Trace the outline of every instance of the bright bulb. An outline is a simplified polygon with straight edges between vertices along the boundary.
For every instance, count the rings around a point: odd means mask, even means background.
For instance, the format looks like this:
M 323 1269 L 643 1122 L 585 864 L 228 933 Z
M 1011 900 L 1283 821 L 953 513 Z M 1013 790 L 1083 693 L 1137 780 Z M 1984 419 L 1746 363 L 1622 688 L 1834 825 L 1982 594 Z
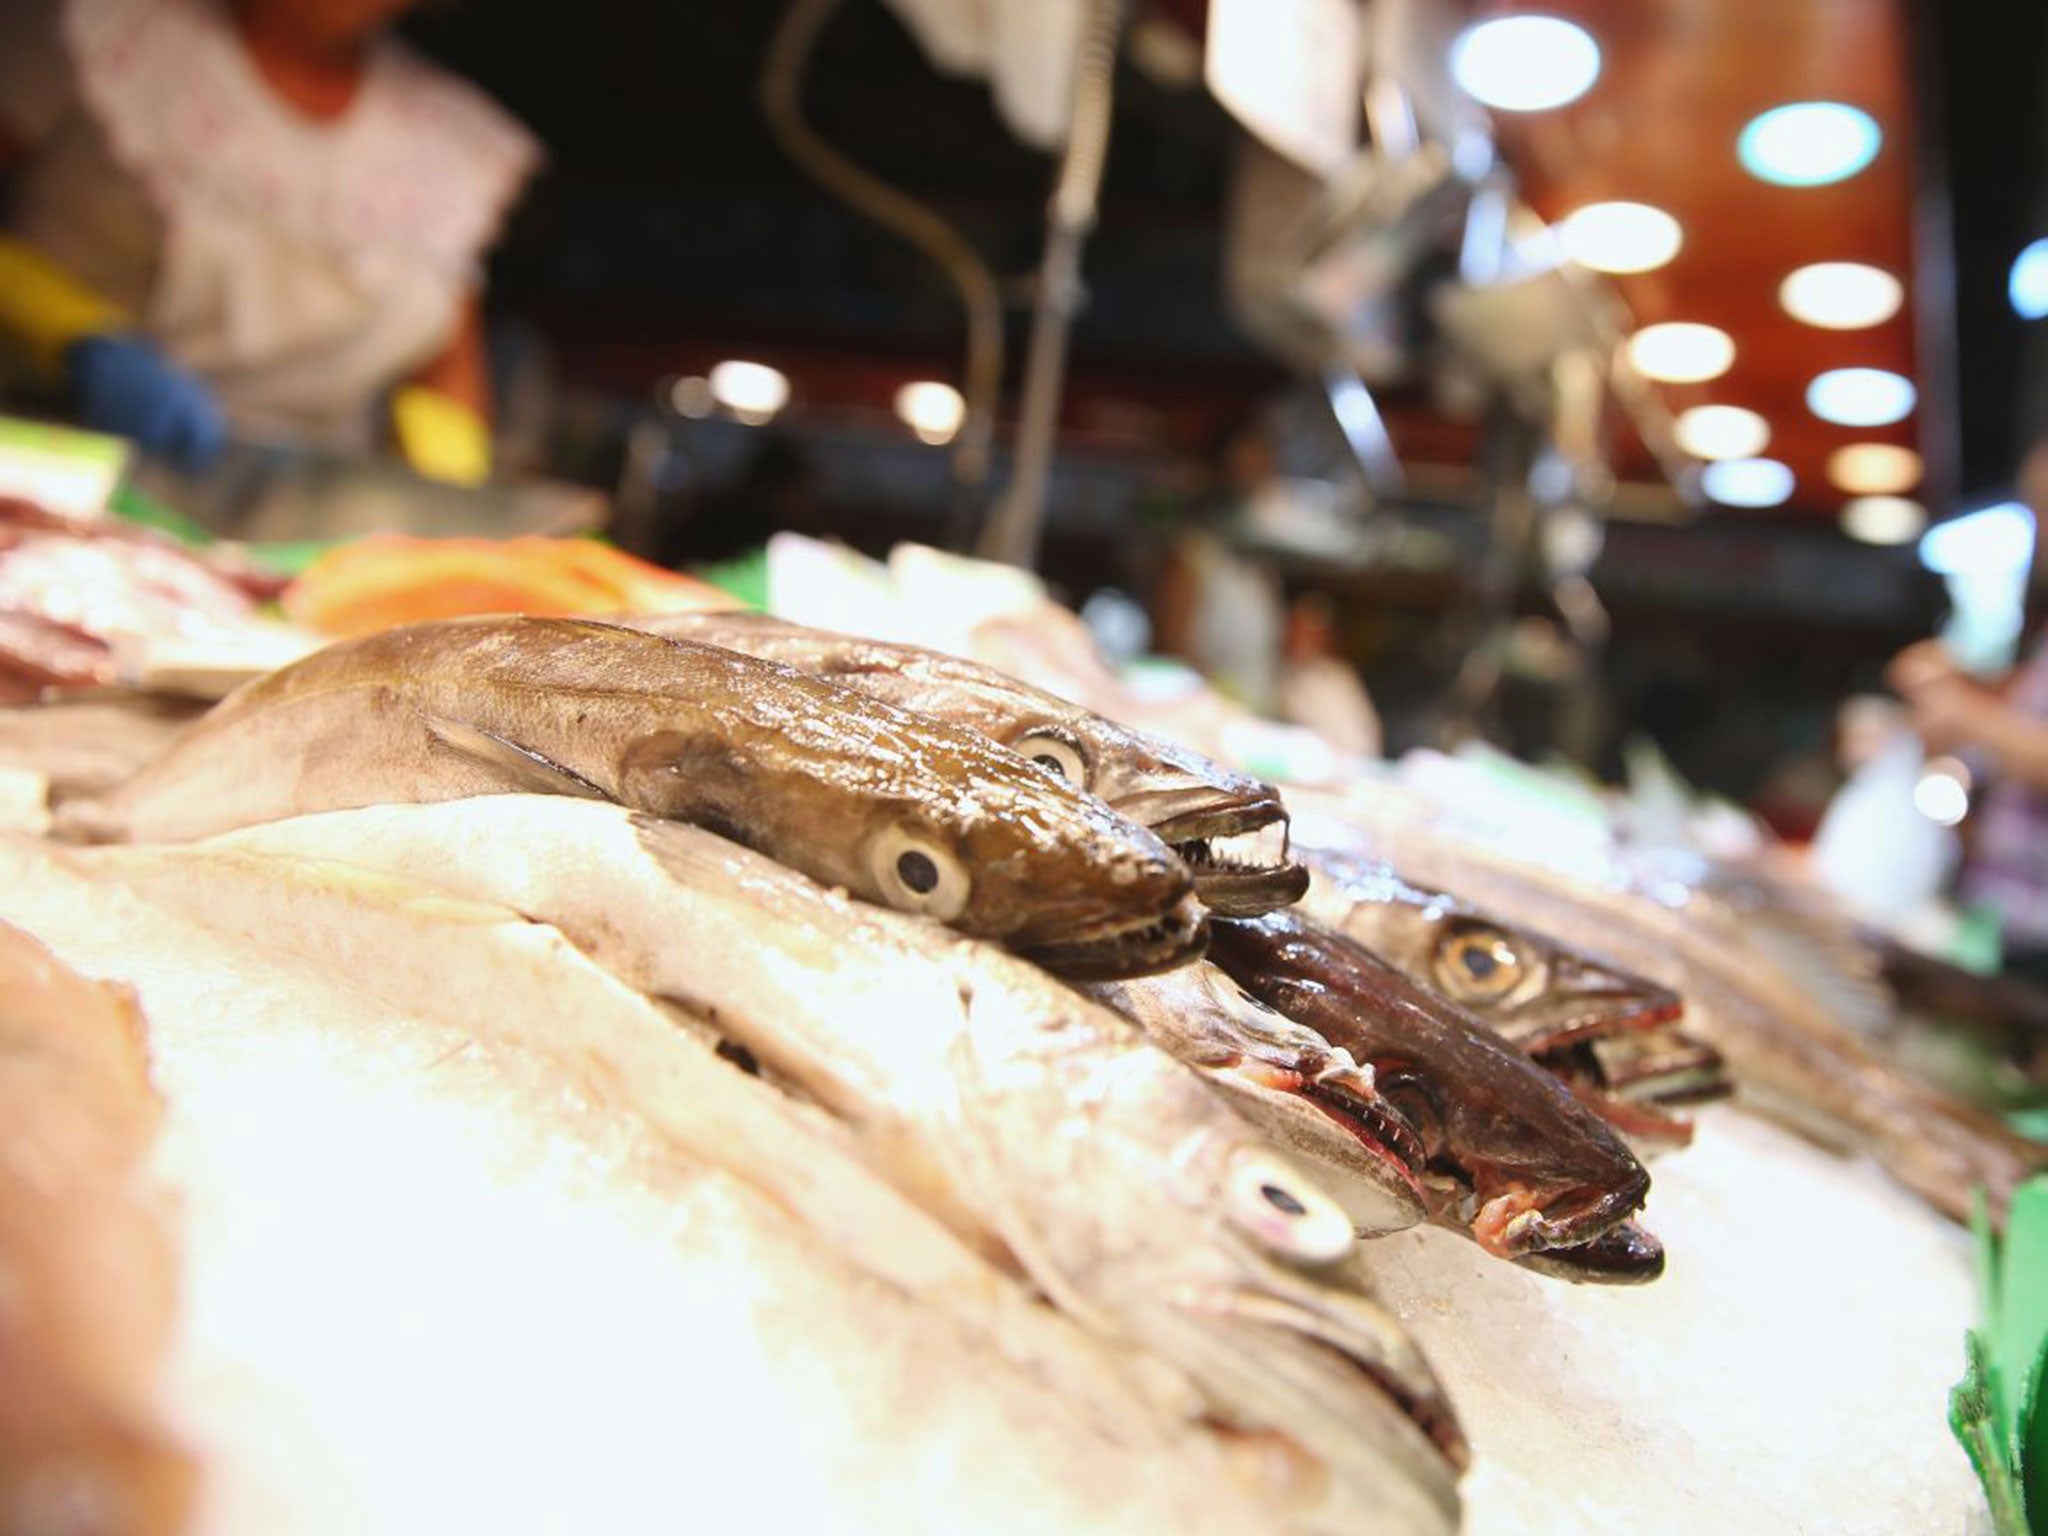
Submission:
M 1904 294 L 1900 281 L 1879 268 L 1858 263 L 1824 262 L 1798 268 L 1782 282 L 1779 292 L 1780 304 L 1793 318 L 1817 327 L 1844 330 L 1876 325 L 1892 318 L 1902 306 Z
M 1628 343 L 1629 359 L 1638 372 L 1650 379 L 1672 383 L 1702 382 L 1724 374 L 1733 363 L 1734 343 L 1727 333 L 1707 325 L 1679 322 L 1650 325 L 1635 333 Z
M 1765 458 L 1724 459 L 1708 465 L 1702 473 L 1702 488 L 1711 499 L 1729 506 L 1759 508 L 1781 504 L 1791 497 L 1795 482 L 1792 471 L 1783 463 Z
M 778 370 L 760 363 L 737 360 L 719 362 L 710 372 L 708 383 L 716 400 L 743 420 L 756 423 L 772 419 L 787 403 L 790 396 L 789 379 Z
M 1769 424 L 1756 412 L 1729 405 L 1704 405 L 1685 410 L 1675 421 L 1675 435 L 1680 449 L 1698 458 L 1712 460 L 1755 457 L 1769 444 Z
M 2031 513 L 2022 503 L 2008 502 L 1984 508 L 1933 526 L 1922 536 L 1918 548 L 1922 563 L 1930 570 L 1942 575 L 1981 576 L 2024 572 L 2033 555 L 2034 521 Z
M 921 441 L 935 446 L 949 442 L 958 432 L 965 415 L 965 402 L 959 391 L 947 384 L 934 381 L 916 381 L 900 386 L 894 397 L 894 411 Z
M 1847 178 L 1871 163 L 1882 142 L 1882 133 L 1874 119 L 1859 109 L 1839 103 L 1810 102 L 1787 105 L 1765 112 L 1746 125 L 1739 136 L 1737 150 L 1740 161 L 1752 175 L 1774 184 L 1802 187 L 1827 184 Z
M 1919 502 L 1897 495 L 1863 495 L 1845 504 L 1840 517 L 1841 529 L 1851 538 L 1873 545 L 1894 545 L 1909 542 L 1924 530 L 1926 523 L 1925 509 Z
M 2033 320 L 2048 317 L 2048 239 L 2034 241 L 2024 248 L 2014 262 L 2009 279 L 2009 296 L 2013 308 L 2022 319 Z
M 1562 106 L 1584 94 L 1597 79 L 1600 68 L 1600 50 L 1588 32 L 1569 22 L 1549 16 L 1527 15 L 1493 19 L 1469 28 L 1455 41 L 1451 53 L 1452 74 L 1462 89 L 1487 106 L 1510 111 L 1536 111 Z
M 1899 422 L 1912 412 L 1918 399 L 1913 383 L 1899 374 L 1871 368 L 1846 368 L 1827 371 L 1813 378 L 1805 394 L 1811 412 L 1823 420 L 1844 426 L 1871 427 Z
M 1826 467 L 1829 479 L 1840 489 L 1852 495 L 1893 495 L 1910 490 L 1919 483 L 1925 470 L 1921 455 L 1908 448 L 1883 444 L 1867 443 L 1847 446 L 1830 454 Z
M 1919 778 L 1913 791 L 1913 800 L 1917 809 L 1929 819 L 1944 827 L 1953 827 L 1962 821 L 1969 808 L 1969 795 L 1966 786 L 1957 778 L 1945 771 L 1930 769 Z
M 1683 242 L 1678 221 L 1661 209 L 1642 203 L 1617 201 L 1586 205 L 1566 217 L 1558 228 L 1558 237 L 1567 255 L 1582 266 L 1607 273 L 1636 273 L 1652 270 L 1671 261 Z

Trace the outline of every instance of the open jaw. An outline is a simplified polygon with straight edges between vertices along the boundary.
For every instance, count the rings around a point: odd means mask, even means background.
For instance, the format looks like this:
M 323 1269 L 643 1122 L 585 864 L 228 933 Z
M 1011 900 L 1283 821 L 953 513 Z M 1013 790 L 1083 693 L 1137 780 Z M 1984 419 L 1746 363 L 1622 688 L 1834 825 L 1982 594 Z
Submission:
M 1665 1267 L 1662 1245 L 1632 1218 L 1649 1189 L 1646 1176 L 1621 1188 L 1584 1184 L 1542 1197 L 1520 1182 L 1508 1181 L 1480 1203 L 1469 1224 L 1470 1233 L 1489 1253 L 1562 1278 L 1607 1283 L 1642 1283 L 1657 1278 Z
M 1066 978 L 1080 980 L 1109 980 L 1135 978 L 1155 974 L 1193 962 L 1206 952 L 1209 936 L 1206 910 L 1198 896 L 1184 895 L 1161 916 L 1103 924 L 1078 936 L 1043 942 L 1020 942 L 1013 946 L 1022 956 Z
M 1234 798 L 1174 813 L 1146 823 L 1149 829 L 1175 849 L 1192 874 L 1198 894 L 1211 910 L 1222 916 L 1257 916 L 1297 902 L 1306 893 L 1310 879 L 1308 868 L 1290 858 L 1288 814 L 1277 800 L 1246 801 Z
M 1403 1372 L 1389 1356 L 1390 1351 L 1375 1342 L 1372 1330 L 1347 1319 L 1350 1311 L 1339 1298 L 1296 1294 L 1302 1287 L 1287 1277 L 1235 1289 L 1222 1309 L 1236 1321 L 1270 1329 L 1361 1380 L 1405 1417 L 1453 1475 L 1464 1472 L 1470 1464 L 1470 1448 L 1450 1403 L 1424 1368 Z M 1284 1424 L 1273 1427 L 1285 1436 Z
M 1652 996 L 1617 992 L 1587 992 L 1564 996 L 1553 1006 L 1532 1008 L 1522 1017 L 1508 1017 L 1496 1029 L 1501 1036 L 1532 1055 L 1554 1051 L 1586 1040 L 1638 1033 L 1663 1032 L 1683 1016 L 1685 1003 L 1676 994 L 1660 991 Z
M 1345 1079 L 1358 1077 L 1354 1069 L 1349 1075 L 1328 1071 L 1319 1076 L 1254 1057 L 1240 1056 L 1207 1068 L 1250 1086 L 1256 1092 L 1289 1095 L 1348 1137 L 1400 1188 L 1413 1197 L 1411 1220 L 1421 1220 L 1431 1204 L 1420 1180 L 1428 1155 L 1420 1137 L 1397 1109 L 1370 1089 Z

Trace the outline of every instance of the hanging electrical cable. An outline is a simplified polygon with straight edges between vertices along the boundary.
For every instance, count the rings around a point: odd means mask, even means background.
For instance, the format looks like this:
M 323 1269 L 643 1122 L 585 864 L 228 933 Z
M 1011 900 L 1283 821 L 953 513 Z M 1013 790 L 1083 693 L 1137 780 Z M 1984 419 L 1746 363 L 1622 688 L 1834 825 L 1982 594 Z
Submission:
M 864 216 L 918 248 L 940 268 L 956 290 L 966 317 L 966 352 L 963 376 L 964 416 L 951 450 L 955 481 L 964 496 L 976 496 L 986 482 L 1003 366 L 1003 311 L 995 275 L 963 236 L 936 212 L 847 158 L 821 139 L 802 114 L 802 96 L 817 37 L 841 0 L 793 0 L 783 15 L 770 44 L 759 86 L 759 100 L 768 126 L 782 149 L 814 180 Z

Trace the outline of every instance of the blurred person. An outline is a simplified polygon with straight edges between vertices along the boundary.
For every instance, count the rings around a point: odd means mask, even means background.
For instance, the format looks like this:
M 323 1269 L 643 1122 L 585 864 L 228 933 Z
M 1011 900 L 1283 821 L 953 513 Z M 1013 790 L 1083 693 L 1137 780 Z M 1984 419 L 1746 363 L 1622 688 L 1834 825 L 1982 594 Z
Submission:
M 1903 650 L 1889 663 L 1885 679 L 1907 704 L 1910 724 L 1930 751 L 1964 756 L 1990 777 L 1969 830 L 1969 850 L 1957 890 L 1962 898 L 1992 906 L 2000 913 L 2007 969 L 2048 983 L 2048 637 L 2038 637 L 2023 663 L 2001 680 L 1985 681 L 1969 673 L 1939 640 L 1923 640 Z
M 388 431 L 415 468 L 443 479 L 473 483 L 489 475 L 491 399 L 482 336 L 480 258 L 540 156 L 530 134 L 483 95 L 384 34 L 414 0 L 0 0 L 0 175 L 12 180 L 12 202 L 0 231 L 0 347 L 26 362 L 86 426 L 119 434 L 190 471 L 203 468 L 233 432 L 362 451 Z
M 1237 551 L 1229 537 L 1261 494 L 1278 478 L 1278 457 L 1263 430 L 1237 426 L 1216 438 L 1210 456 L 1210 486 L 1172 537 L 1153 591 L 1153 626 L 1156 648 L 1191 664 L 1232 700 L 1269 716 L 1278 708 L 1279 672 L 1285 619 L 1279 580 L 1268 566 Z
M 1298 598 L 1287 610 L 1279 690 L 1280 718 L 1315 730 L 1342 754 L 1377 759 L 1383 752 L 1381 721 L 1355 668 L 1340 655 L 1336 642 L 1335 609 L 1328 596 L 1311 592 Z

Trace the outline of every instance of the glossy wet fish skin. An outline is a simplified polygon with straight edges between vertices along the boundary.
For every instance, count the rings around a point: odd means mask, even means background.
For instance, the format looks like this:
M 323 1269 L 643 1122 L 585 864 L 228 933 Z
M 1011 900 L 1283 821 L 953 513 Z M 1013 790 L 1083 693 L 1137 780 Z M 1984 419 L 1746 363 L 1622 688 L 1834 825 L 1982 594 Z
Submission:
M 1317 1033 L 1268 1010 L 1253 1007 L 1227 975 L 1205 961 L 1163 975 L 1137 980 L 1095 983 L 1087 993 L 1144 1028 L 1149 1039 L 1197 1071 L 1281 1152 L 1301 1163 L 1342 1206 L 1361 1235 L 1376 1235 L 1407 1228 L 1428 1218 L 1428 1204 L 1409 1164 L 1390 1148 L 1384 1116 L 1399 1114 L 1376 1093 L 1371 1074 Z
M 1215 1420 L 1297 1445 L 1323 1466 L 1317 1510 L 1275 1512 L 1286 1529 L 1446 1532 L 1454 1519 L 1461 1441 L 1427 1366 L 1341 1264 L 1353 1240 L 1345 1215 L 1221 1104 L 1201 1080 L 1143 1040 L 1132 1026 L 1001 950 L 961 939 L 932 924 L 860 905 L 701 830 L 584 802 L 516 797 L 486 804 L 392 807 L 259 827 L 219 840 L 222 847 L 344 858 L 441 881 L 468 898 L 498 900 L 556 925 L 625 982 L 700 1012 L 774 1080 L 831 1112 L 876 1169 L 990 1257 L 1019 1269 L 1064 1311 L 1107 1339 L 1159 1355 L 1195 1380 Z
M 1734 1087 L 1715 1051 L 1681 1032 L 1682 998 L 1671 989 L 1531 930 L 1502 922 L 1448 893 L 1411 884 L 1385 863 L 1321 852 L 1307 857 L 1315 882 L 1305 908 L 1425 986 L 1440 992 L 1565 1081 L 1588 1105 L 1645 1151 L 1687 1145 L 1693 1135 L 1689 1122 L 1652 1105 L 1692 1106 L 1726 1096 Z M 1634 1070 L 1620 1078 L 1606 1072 L 1613 1038 L 1626 1034 Z
M 1995 1215 L 2001 1215 L 2017 1182 L 2048 1163 L 2048 1153 L 1972 1107 L 1909 1079 L 1777 973 L 1768 956 L 1703 930 L 1684 913 L 1637 892 L 1564 877 L 1409 819 L 1375 818 L 1363 803 L 1313 807 L 1307 838 L 1316 849 L 1387 861 L 1418 883 L 1451 889 L 1505 919 L 1598 948 L 1617 961 L 1669 985 L 1686 999 L 1689 1029 L 1722 1052 L 1742 1099 L 1827 1144 L 1871 1150 L 1901 1181 L 1957 1220 L 1968 1220 L 1973 1185 L 1985 1186 Z
M 77 976 L 23 931 L 0 922 L 0 1531 L 64 1533 L 107 1530 L 161 1536 L 183 1529 L 196 1490 L 197 1468 L 156 1421 L 153 1383 L 172 1330 L 176 1267 L 167 1220 L 140 1184 L 162 1111 L 147 1075 L 142 1022 L 126 992 Z
M 1376 1085 L 1416 1128 L 1429 1148 L 1432 1173 L 1449 1175 L 1454 1184 L 1439 1193 L 1435 1219 L 1471 1235 L 1502 1258 L 1551 1249 L 1553 1263 L 1569 1261 L 1564 1251 L 1626 1222 L 1648 1194 L 1649 1177 L 1621 1140 L 1556 1081 L 1459 1010 L 1343 936 L 1293 913 L 1216 924 L 1211 957 L 1259 1002 L 1315 1030 L 1375 1073 Z
M 1196 882 L 1209 909 L 1224 915 L 1257 915 L 1298 900 L 1308 886 L 1308 873 L 1286 853 L 1284 803 L 1275 787 L 1174 743 L 1142 733 L 974 661 L 923 648 L 825 632 L 759 614 L 694 613 L 653 616 L 625 621 L 648 632 L 724 646 L 861 690 L 902 708 L 977 731 L 1105 802 L 1187 852 L 1214 839 L 1239 839 L 1263 827 L 1280 829 L 1259 868 L 1195 867 Z
M 934 914 L 971 932 L 1027 947 L 1077 944 L 1173 920 L 1145 954 L 1116 956 L 1143 969 L 1198 953 L 1201 939 L 1185 867 L 1157 838 L 974 734 L 921 719 L 851 691 L 728 651 L 581 621 L 520 618 L 427 623 L 337 645 L 241 690 L 181 736 L 166 755 L 109 796 L 61 805 L 58 828 L 89 839 L 184 840 L 308 811 L 538 789 L 608 799 L 660 815 L 705 823 L 873 901 Z

